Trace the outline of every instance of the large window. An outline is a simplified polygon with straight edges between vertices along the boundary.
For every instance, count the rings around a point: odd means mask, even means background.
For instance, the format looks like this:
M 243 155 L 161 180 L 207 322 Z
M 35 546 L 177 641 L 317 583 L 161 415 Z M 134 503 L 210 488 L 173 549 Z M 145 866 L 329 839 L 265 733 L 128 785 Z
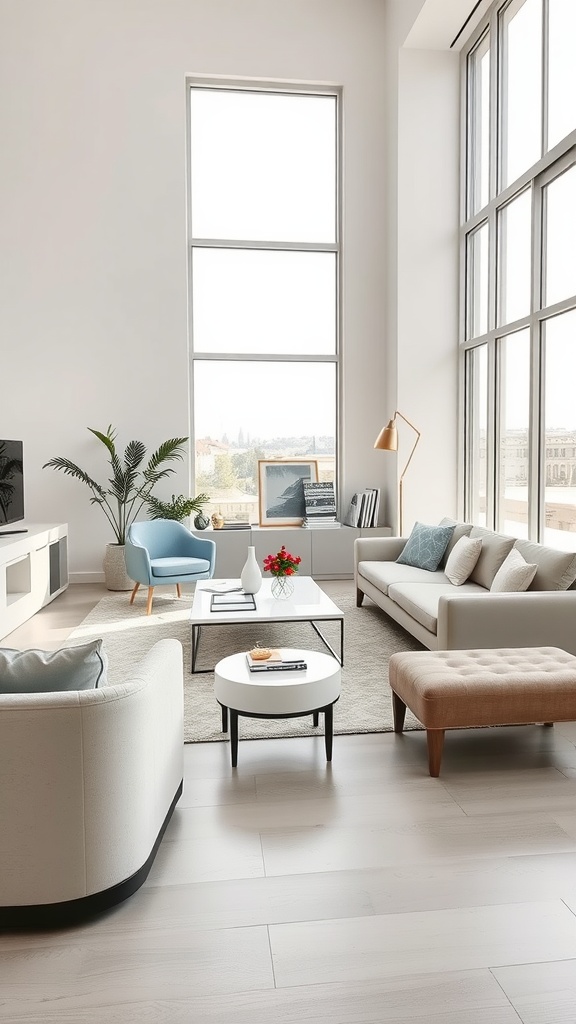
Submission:
M 465 514 L 476 523 L 576 550 L 576 415 L 573 397 L 573 382 L 576 369 L 576 246 L 573 239 L 576 220 L 576 64 L 572 50 L 576 32 L 576 4 L 571 0 L 499 0 L 492 7 L 470 42 L 462 62 L 465 93 L 465 215 L 462 227 L 464 274 L 462 344 L 465 390 Z
M 220 511 L 226 519 L 258 520 L 257 459 L 312 457 L 319 462 L 319 480 L 336 480 L 337 457 L 337 400 L 339 385 L 339 269 L 340 263 L 338 127 L 338 96 L 336 92 L 296 91 L 192 82 L 189 94 L 189 180 L 191 391 L 196 491 L 211 495 L 210 511 Z

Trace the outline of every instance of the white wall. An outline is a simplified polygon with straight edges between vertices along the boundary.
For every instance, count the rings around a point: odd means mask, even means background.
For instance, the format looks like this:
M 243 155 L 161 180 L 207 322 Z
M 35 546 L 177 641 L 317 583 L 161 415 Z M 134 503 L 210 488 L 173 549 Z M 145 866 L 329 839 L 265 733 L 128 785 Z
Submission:
M 399 69 L 398 198 L 398 408 L 423 433 L 404 480 L 404 534 L 409 531 L 415 520 L 435 523 L 445 515 L 457 515 L 458 365 L 457 358 L 458 326 L 459 128 L 459 55 L 453 52 L 401 49 Z M 397 465 L 400 472 L 405 464 L 416 435 L 400 421 L 399 425 L 400 451 Z
M 397 51 L 422 0 L 292 0 L 82 0 L 0 0 L 0 346 L 0 436 L 22 437 L 25 443 L 27 520 L 69 522 L 72 579 L 100 572 L 103 544 L 111 538 L 102 514 L 88 504 L 88 492 L 78 483 L 40 466 L 54 455 L 68 455 L 98 478 L 106 465 L 86 427 L 117 426 L 121 443 L 138 437 L 152 447 L 169 436 L 188 433 L 185 207 L 185 75 L 191 73 L 332 82 L 343 86 L 344 94 L 344 492 L 381 483 L 392 471 L 372 443 L 389 412 L 396 388 L 408 415 L 413 405 L 401 359 L 396 382 L 396 338 L 385 329 L 393 306 L 407 291 L 395 287 L 388 226 L 395 221 L 396 193 L 386 171 L 397 144 L 393 117 Z M 407 354 L 423 342 L 420 324 L 404 319 L 400 327 Z M 419 488 L 418 518 L 427 518 L 428 486 Z M 187 470 L 183 467 L 170 490 L 188 490 Z M 455 480 L 455 464 L 446 463 L 441 479 Z M 424 392 L 416 382 L 417 402 Z M 443 373 L 434 382 L 442 390 Z

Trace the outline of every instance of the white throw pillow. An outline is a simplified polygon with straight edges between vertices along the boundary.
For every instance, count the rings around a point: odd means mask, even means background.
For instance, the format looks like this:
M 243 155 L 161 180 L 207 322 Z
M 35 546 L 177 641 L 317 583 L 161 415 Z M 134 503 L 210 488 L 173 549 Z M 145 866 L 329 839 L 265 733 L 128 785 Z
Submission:
M 471 538 L 463 535 L 456 543 L 448 557 L 444 571 L 450 582 L 456 586 L 464 584 L 472 572 L 479 558 L 482 546 L 482 538 Z
M 513 548 L 509 553 L 495 576 L 490 588 L 491 592 L 521 592 L 527 590 L 535 576 L 538 566 L 534 564 L 527 563 L 518 550 Z

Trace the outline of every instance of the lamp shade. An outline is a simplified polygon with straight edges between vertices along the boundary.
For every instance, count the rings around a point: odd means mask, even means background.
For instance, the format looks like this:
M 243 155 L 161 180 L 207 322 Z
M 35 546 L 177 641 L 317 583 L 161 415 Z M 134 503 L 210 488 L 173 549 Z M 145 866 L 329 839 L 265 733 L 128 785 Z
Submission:
M 387 426 L 381 430 L 374 444 L 374 448 L 377 449 L 391 451 L 398 451 L 398 434 L 395 419 L 391 419 Z

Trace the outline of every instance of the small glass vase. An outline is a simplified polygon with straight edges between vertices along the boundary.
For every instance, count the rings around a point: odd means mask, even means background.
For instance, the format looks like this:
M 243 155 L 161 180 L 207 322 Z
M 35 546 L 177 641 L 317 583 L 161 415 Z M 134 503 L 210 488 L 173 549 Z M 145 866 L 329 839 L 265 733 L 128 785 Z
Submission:
M 273 576 L 271 583 L 271 591 L 273 598 L 281 600 L 286 600 L 290 598 L 294 591 L 294 584 L 291 578 L 287 576 Z

